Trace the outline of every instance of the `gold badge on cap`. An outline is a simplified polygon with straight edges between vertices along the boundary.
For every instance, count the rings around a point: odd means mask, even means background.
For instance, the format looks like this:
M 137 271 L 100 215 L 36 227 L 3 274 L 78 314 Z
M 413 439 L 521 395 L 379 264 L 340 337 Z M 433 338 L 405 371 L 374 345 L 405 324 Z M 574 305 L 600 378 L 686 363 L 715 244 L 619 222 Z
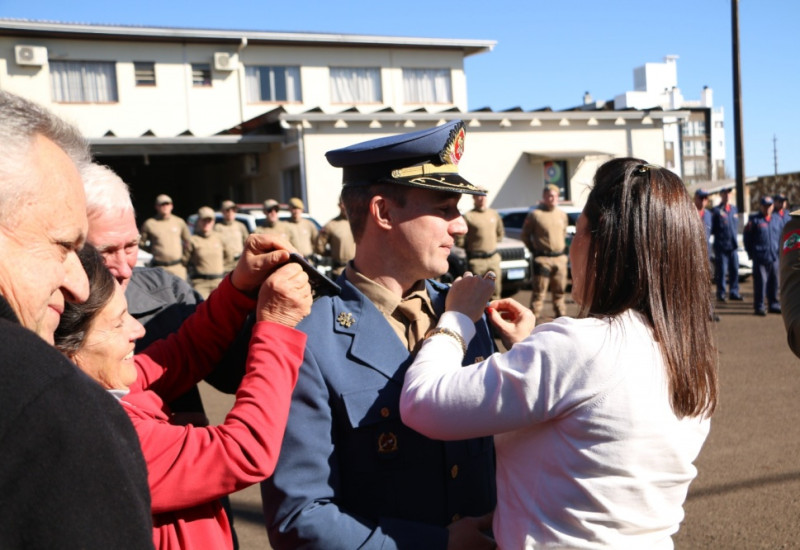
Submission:
M 380 434 L 378 438 L 378 452 L 381 454 L 386 454 L 394 452 L 398 450 L 398 444 L 397 439 L 394 433 L 390 432 L 385 432 Z
M 337 317 L 337 322 L 342 326 L 346 328 L 350 327 L 354 324 L 355 320 L 351 313 L 347 312 L 341 312 Z

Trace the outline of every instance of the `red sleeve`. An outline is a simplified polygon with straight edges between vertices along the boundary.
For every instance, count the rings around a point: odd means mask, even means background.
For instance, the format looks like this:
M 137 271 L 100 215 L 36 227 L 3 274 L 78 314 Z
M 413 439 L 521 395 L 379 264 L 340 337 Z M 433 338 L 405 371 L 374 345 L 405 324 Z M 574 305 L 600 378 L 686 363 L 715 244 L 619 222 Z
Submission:
M 171 402 L 208 375 L 220 361 L 242 327 L 248 313 L 255 308 L 255 301 L 234 288 L 228 275 L 211 294 L 208 299 L 199 305 L 194 313 L 183 322 L 179 330 L 165 339 L 154 342 L 135 357 L 138 373 L 137 381 L 131 386 L 131 392 L 150 390 L 155 392 L 166 402 Z
M 177 426 L 168 423 L 158 407 L 159 399 L 150 392 L 132 392 L 122 400 L 138 434 L 147 465 L 153 512 L 157 513 L 190 507 L 216 499 L 263 480 L 272 474 L 278 458 L 289 411 L 291 397 L 303 355 L 307 335 L 282 325 L 268 322 L 259 322 L 254 326 L 247 363 L 247 370 L 236 396 L 235 404 L 222 425 L 209 427 Z

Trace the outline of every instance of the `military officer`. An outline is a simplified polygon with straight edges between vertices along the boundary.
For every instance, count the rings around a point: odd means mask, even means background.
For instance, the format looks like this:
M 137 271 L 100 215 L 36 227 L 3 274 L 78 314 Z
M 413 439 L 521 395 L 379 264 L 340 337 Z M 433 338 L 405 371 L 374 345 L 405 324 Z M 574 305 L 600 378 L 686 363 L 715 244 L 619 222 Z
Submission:
M 161 194 L 156 197 L 155 205 L 156 216 L 146 220 L 140 230 L 140 247 L 153 255 L 152 266 L 161 267 L 185 280 L 187 276 L 187 271 L 181 260 L 188 247 L 191 236 L 186 223 L 182 218 L 172 214 L 173 206 L 172 198 L 165 194 Z
M 775 215 L 773 210 L 774 202 L 770 196 L 765 196 L 760 199 L 760 211 L 751 215 L 743 232 L 744 246 L 753 264 L 754 314 L 762 316 L 766 315 L 764 300 L 766 291 L 769 313 L 780 313 L 781 309 L 778 297 L 778 253 L 780 237 L 783 224 L 779 217 Z
M 343 289 L 339 296 L 317 298 L 310 315 L 298 327 L 309 335 L 278 464 L 273 476 L 262 485 L 262 499 L 271 546 L 277 550 L 292 548 L 444 548 L 491 547 L 492 541 L 482 532 L 496 503 L 492 438 L 448 442 L 431 440 L 403 425 L 398 411 L 404 373 L 429 328 L 433 328 L 443 310 L 447 287 L 433 280 L 448 271 L 448 255 L 456 237 L 467 231 L 457 207 L 461 193 L 484 193 L 459 175 L 456 168 L 463 152 L 465 125 L 459 120 L 440 126 L 404 135 L 383 138 L 326 153 L 330 164 L 343 168 L 343 199 L 357 246 L 355 256 L 336 281 Z M 476 323 L 478 337 L 465 348 L 464 365 L 493 353 L 494 343 L 485 318 Z
M 482 276 L 491 270 L 496 276 L 493 298 L 497 299 L 501 296 L 502 276 L 500 264 L 501 258 L 497 248 L 498 243 L 503 239 L 505 234 L 502 220 L 497 211 L 488 207 L 486 195 L 472 195 L 474 208 L 463 216 L 468 228 L 465 236 L 458 239 L 458 244 L 465 249 L 468 261 L 468 268 L 473 274 Z
M 230 200 L 224 200 L 221 205 L 221 211 L 223 216 L 221 222 L 214 224 L 214 231 L 218 233 L 222 240 L 228 252 L 228 258 L 224 267 L 224 272 L 230 272 L 235 267 L 237 262 L 243 251 L 249 232 L 244 224 L 236 219 L 237 204 Z
M 291 216 L 287 223 L 290 233 L 289 232 L 290 241 L 300 254 L 309 259 L 314 252 L 314 244 L 316 240 L 318 232 L 317 228 L 314 223 L 307 219 L 302 217 L 304 209 L 304 202 L 295 196 L 288 201 Z
M 732 188 L 728 187 L 720 190 L 721 203 L 712 210 L 712 233 L 714 237 L 713 245 L 715 265 L 715 276 L 717 300 L 726 303 L 728 296 L 731 300 L 738 301 L 744 300 L 739 293 L 738 274 L 739 265 L 738 260 L 738 211 L 736 206 L 730 203 L 729 195 Z M 729 292 L 726 294 L 726 282 L 728 286 Z
M 787 334 L 787 338 L 789 346 L 795 355 L 800 357 L 800 210 L 796 210 L 790 213 L 789 220 L 784 227 L 781 239 L 780 260 L 780 301 L 782 314 Z
M 263 211 L 265 215 L 265 219 L 262 225 L 256 228 L 254 233 L 275 234 L 279 235 L 286 239 L 289 239 L 290 231 L 287 223 L 279 219 L 280 206 L 277 200 L 271 199 L 266 199 L 263 204 Z
M 218 286 L 225 274 L 224 266 L 226 261 L 230 261 L 230 255 L 218 233 L 214 231 L 215 219 L 215 213 L 209 206 L 203 206 L 198 211 L 198 217 L 194 233 L 191 237 L 189 246 L 185 254 L 185 262 L 189 266 L 192 287 L 206 300 L 211 292 Z
M 774 203 L 774 215 L 778 216 L 780 220 L 781 224 L 781 230 L 783 227 L 790 219 L 790 214 L 787 207 L 788 198 L 784 195 L 780 193 L 777 193 L 772 196 Z
M 543 309 L 545 296 L 549 287 L 552 297 L 555 317 L 566 315 L 566 305 L 565 294 L 568 276 L 568 262 L 566 246 L 566 234 L 569 221 L 566 213 L 558 207 L 560 188 L 551 184 L 545 186 L 539 207 L 529 212 L 523 224 L 521 239 L 529 249 L 533 257 L 532 264 L 533 278 L 532 285 L 531 308 L 538 320 Z
M 356 247 L 347 217 L 345 208 L 340 196 L 338 205 L 341 213 L 331 220 L 320 230 L 315 243 L 315 251 L 318 255 L 331 258 L 331 274 L 338 277 L 343 271 L 347 262 L 353 259 Z

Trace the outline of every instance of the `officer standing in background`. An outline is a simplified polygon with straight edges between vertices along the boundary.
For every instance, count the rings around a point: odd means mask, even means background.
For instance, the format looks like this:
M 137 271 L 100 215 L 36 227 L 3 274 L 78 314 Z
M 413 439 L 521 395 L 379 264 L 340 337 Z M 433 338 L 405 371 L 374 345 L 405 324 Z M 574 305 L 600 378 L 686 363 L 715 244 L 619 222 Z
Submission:
M 220 235 L 214 230 L 215 220 L 215 212 L 209 206 L 204 206 L 199 209 L 194 235 L 190 237 L 190 243 L 185 254 L 185 262 L 189 268 L 192 287 L 206 300 L 211 292 L 220 284 L 225 274 L 224 264 L 230 261 L 230 255 L 226 248 Z
M 275 234 L 289 240 L 290 236 L 290 229 L 287 223 L 279 219 L 280 204 L 274 199 L 266 199 L 263 204 L 263 210 L 265 217 L 263 224 L 255 229 L 254 233 L 263 234 Z
M 356 243 L 356 256 L 337 280 L 342 289 L 340 296 L 317 298 L 309 316 L 296 327 L 309 335 L 275 474 L 262 484 L 262 501 L 271 547 L 277 550 L 304 548 L 464 549 L 493 547 L 493 542 L 484 532 L 492 526 L 489 514 L 496 506 L 493 438 L 487 437 L 456 441 L 432 440 L 405 426 L 400 418 L 399 401 L 405 372 L 424 337 L 453 338 L 435 326 L 443 310 L 448 287 L 433 280 L 447 271 L 449 248 L 467 228 L 457 206 L 462 193 L 484 193 L 457 174 L 457 165 L 464 149 L 465 125 L 460 120 L 434 128 L 375 140 L 326 153 L 330 164 L 343 168 L 343 199 Z M 496 349 L 485 317 L 476 323 L 476 336 L 468 346 L 453 340 L 464 348 L 464 365 L 489 356 Z
M 717 300 L 726 303 L 728 298 L 735 301 L 743 301 L 739 292 L 738 273 L 739 266 L 737 253 L 738 245 L 738 211 L 736 206 L 730 203 L 729 196 L 732 188 L 728 187 L 720 190 L 721 203 L 712 210 L 712 233 L 714 237 L 713 247 L 715 258 L 715 276 Z M 728 286 L 728 292 L 726 292 L 726 282 Z
M 294 197 L 289 200 L 289 205 L 291 216 L 287 224 L 290 231 L 289 237 L 292 244 L 303 257 L 310 258 L 314 251 L 314 244 L 317 237 L 318 231 L 315 225 L 309 220 L 302 217 L 304 209 L 304 205 L 301 199 Z
M 787 204 L 788 198 L 784 195 L 779 193 L 772 196 L 774 204 L 773 215 L 779 218 L 779 220 L 781 227 L 781 231 L 783 230 L 783 226 L 790 220 L 790 214 L 787 208 Z
M 172 214 L 173 206 L 172 198 L 165 194 L 159 194 L 155 202 L 156 216 L 146 220 L 140 229 L 140 247 L 153 255 L 152 267 L 161 267 L 185 280 L 188 272 L 182 262 L 184 254 L 188 247 L 191 236 L 186 223 L 183 219 Z
M 787 333 L 787 340 L 790 348 L 796 356 L 800 357 L 800 209 L 790 213 L 789 220 L 784 227 L 781 239 L 780 256 L 780 300 L 782 315 Z
M 356 247 L 344 205 L 340 196 L 338 204 L 341 214 L 331 220 L 322 228 L 317 237 L 315 245 L 315 251 L 318 255 L 330 258 L 332 267 L 331 276 L 337 276 L 341 274 L 346 264 L 354 258 Z
M 545 297 L 549 286 L 552 297 L 555 317 L 566 315 L 566 305 L 565 294 L 568 276 L 568 260 L 566 252 L 566 235 L 568 224 L 567 214 L 558 207 L 560 188 L 551 184 L 544 187 L 542 200 L 538 208 L 530 211 L 523 224 L 521 239 L 529 249 L 533 257 L 533 274 L 531 308 L 538 321 L 543 309 Z
M 500 264 L 501 258 L 497 248 L 498 243 L 503 239 L 505 234 L 502 220 L 496 210 L 487 207 L 487 195 L 472 195 L 474 208 L 463 215 L 467 225 L 467 234 L 457 240 L 457 244 L 465 249 L 468 261 L 468 270 L 477 276 L 483 276 L 491 270 L 496 276 L 493 300 L 501 297 L 502 275 Z
M 712 214 L 707 208 L 709 193 L 702 189 L 696 189 L 694 196 L 694 202 L 700 218 L 703 223 L 705 230 L 705 241 L 708 254 L 709 264 L 712 264 L 711 247 L 711 242 L 710 240 L 712 224 Z M 720 316 L 714 313 L 712 307 L 712 319 L 716 322 L 720 322 Z
M 221 205 L 221 211 L 223 215 L 222 221 L 214 224 L 214 231 L 218 233 L 225 245 L 228 255 L 224 268 L 225 273 L 232 271 L 238 260 L 244 250 L 244 246 L 248 236 L 249 232 L 244 224 L 236 219 L 237 206 L 232 200 L 224 200 Z
M 754 314 L 761 316 L 766 316 L 764 300 L 765 296 L 765 288 L 769 313 L 781 313 L 781 309 L 778 294 L 778 254 L 781 233 L 783 226 L 781 219 L 773 213 L 774 201 L 770 196 L 765 196 L 760 199 L 760 211 L 750 215 L 748 222 L 744 229 L 743 236 L 745 248 L 753 264 Z

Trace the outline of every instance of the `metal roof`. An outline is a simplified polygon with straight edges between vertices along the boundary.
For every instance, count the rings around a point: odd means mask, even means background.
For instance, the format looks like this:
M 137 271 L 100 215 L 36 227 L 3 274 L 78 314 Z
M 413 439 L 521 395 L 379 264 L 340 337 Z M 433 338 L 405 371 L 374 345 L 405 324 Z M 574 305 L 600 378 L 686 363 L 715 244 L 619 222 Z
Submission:
M 247 44 L 274 45 L 312 46 L 415 48 L 455 50 L 462 51 L 465 56 L 491 51 L 497 43 L 492 40 L 429 38 L 306 32 L 278 32 L 251 30 L 229 30 L 117 25 L 113 24 L 71 23 L 0 18 L 0 34 L 11 36 L 75 38 L 100 40 L 215 43 L 240 44 L 245 40 Z

